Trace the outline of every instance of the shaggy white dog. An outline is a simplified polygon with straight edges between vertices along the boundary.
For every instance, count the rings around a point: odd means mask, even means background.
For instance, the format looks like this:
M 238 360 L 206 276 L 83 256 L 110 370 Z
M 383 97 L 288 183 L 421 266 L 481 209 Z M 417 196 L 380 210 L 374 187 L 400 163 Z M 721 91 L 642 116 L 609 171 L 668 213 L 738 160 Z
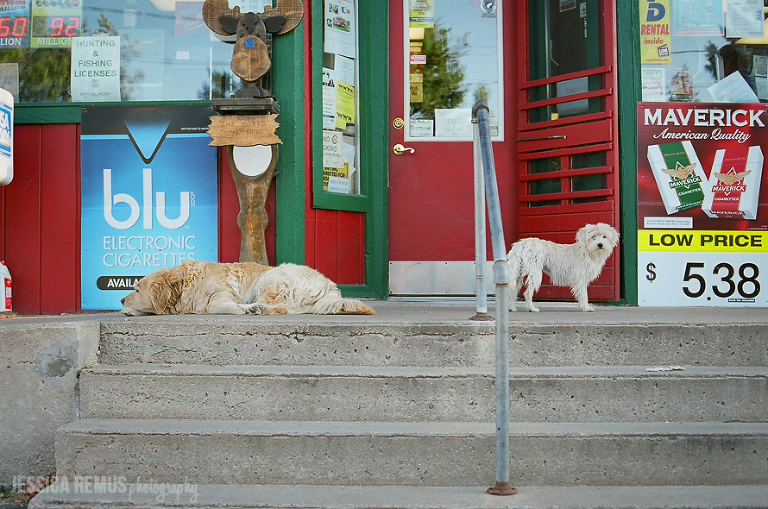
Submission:
M 588 302 L 587 285 L 599 276 L 606 261 L 612 253 L 619 240 L 619 234 L 614 228 L 604 223 L 593 224 L 589 224 L 578 230 L 575 244 L 561 244 L 537 238 L 526 238 L 514 243 L 507 256 L 510 269 L 510 283 L 511 295 L 510 310 L 515 311 L 514 302 L 525 278 L 526 289 L 524 295 L 528 309 L 533 312 L 538 312 L 532 301 L 533 295 L 541 286 L 543 273 L 547 273 L 555 286 L 569 286 L 582 311 L 595 311 Z
M 285 263 L 275 268 L 255 263 L 213 263 L 189 261 L 169 269 L 162 269 L 144 277 L 134 286 L 134 291 L 121 301 L 124 306 L 122 313 L 129 316 L 151 314 L 245 314 L 268 315 L 303 313 L 326 314 L 354 314 L 373 315 L 374 310 L 359 300 L 343 298 L 336 284 L 314 269 L 304 266 Z

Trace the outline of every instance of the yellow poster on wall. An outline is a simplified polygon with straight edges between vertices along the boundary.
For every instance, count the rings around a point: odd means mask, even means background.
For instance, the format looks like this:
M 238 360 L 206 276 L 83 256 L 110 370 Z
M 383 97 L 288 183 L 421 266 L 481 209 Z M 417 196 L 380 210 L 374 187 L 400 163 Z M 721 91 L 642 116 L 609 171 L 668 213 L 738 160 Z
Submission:
M 669 5 L 669 0 L 640 0 L 640 39 L 642 64 L 671 64 L 671 38 L 670 33 L 671 15 Z

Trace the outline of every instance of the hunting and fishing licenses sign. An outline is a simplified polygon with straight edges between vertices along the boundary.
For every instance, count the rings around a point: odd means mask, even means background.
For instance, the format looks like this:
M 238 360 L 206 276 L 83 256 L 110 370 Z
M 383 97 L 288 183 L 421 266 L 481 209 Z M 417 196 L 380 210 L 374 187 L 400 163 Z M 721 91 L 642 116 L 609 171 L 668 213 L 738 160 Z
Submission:
M 763 174 L 765 159 L 763 147 L 768 148 L 768 104 L 706 103 L 653 103 L 638 103 L 638 297 L 640 306 L 737 306 L 768 307 L 768 181 Z

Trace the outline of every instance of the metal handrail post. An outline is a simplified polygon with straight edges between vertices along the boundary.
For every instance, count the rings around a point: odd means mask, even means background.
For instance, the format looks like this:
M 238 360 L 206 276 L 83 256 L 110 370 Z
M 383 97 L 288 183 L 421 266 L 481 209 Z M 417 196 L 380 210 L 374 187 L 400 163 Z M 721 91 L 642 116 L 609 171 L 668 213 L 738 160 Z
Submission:
M 486 235 L 486 216 L 485 211 L 486 207 L 484 177 L 481 147 L 480 148 L 479 128 L 477 118 L 472 118 L 473 128 L 474 176 L 474 207 L 475 229 L 475 251 L 476 255 L 475 266 L 475 272 L 476 314 L 470 319 L 478 321 L 488 321 L 493 319 L 488 313 L 486 283 L 486 264 L 487 258 Z
M 478 134 L 484 177 L 484 181 L 494 260 L 493 270 L 496 293 L 496 376 L 495 380 L 496 402 L 496 485 L 487 492 L 496 495 L 513 495 L 518 491 L 511 486 L 509 467 L 510 456 L 509 435 L 509 312 L 510 292 L 509 287 L 510 273 L 506 258 L 506 253 L 498 189 L 488 121 L 489 108 L 484 101 L 477 101 L 473 108 L 473 119 L 477 119 Z

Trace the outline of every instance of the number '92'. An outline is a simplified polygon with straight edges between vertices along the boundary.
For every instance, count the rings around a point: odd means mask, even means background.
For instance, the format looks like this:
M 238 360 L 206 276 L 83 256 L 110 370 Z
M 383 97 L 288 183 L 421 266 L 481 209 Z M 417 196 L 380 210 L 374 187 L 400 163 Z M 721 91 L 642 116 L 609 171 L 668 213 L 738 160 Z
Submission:
M 731 264 L 723 262 L 716 265 L 711 274 L 720 278 L 717 284 L 712 285 L 712 291 L 719 298 L 730 298 L 736 293 L 743 299 L 754 299 L 760 292 L 760 285 L 758 281 L 759 269 L 755 263 L 744 263 L 738 267 L 738 277 L 735 282 L 736 270 Z M 703 295 L 707 287 L 707 282 L 704 274 L 705 264 L 701 262 L 687 262 L 682 282 L 690 283 L 682 288 L 684 294 L 691 298 L 697 298 Z

